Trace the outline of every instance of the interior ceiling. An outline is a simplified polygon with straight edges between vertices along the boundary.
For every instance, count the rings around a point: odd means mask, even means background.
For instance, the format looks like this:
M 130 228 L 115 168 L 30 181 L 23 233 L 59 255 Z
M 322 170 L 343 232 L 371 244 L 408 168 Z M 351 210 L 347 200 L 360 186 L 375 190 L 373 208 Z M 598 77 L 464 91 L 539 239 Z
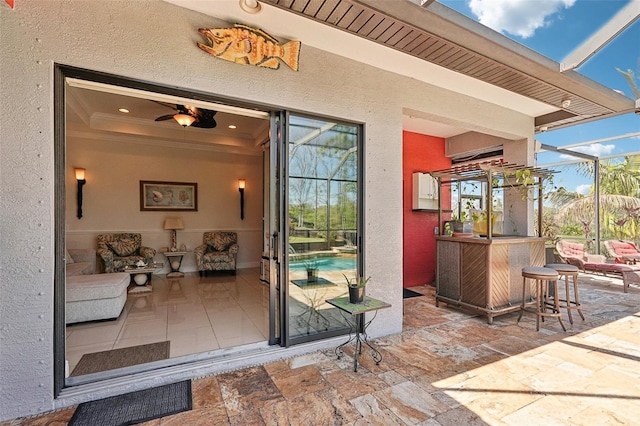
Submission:
M 151 93 L 128 96 L 119 92 L 122 88 L 112 88 L 115 93 L 109 92 L 109 87 L 101 87 L 97 90 L 67 84 L 66 90 L 67 108 L 66 120 L 67 132 L 70 136 L 105 139 L 112 137 L 116 140 L 161 145 L 189 144 L 194 148 L 221 151 L 242 154 L 258 155 L 261 151 L 260 145 L 268 136 L 269 122 L 267 113 L 261 118 L 252 117 L 239 114 L 221 111 L 222 106 Z M 210 129 L 191 126 L 184 128 L 173 119 L 162 121 L 154 121 L 158 117 L 176 113 L 176 104 L 185 105 L 194 105 L 218 112 L 214 116 L 218 126 Z M 119 112 L 120 108 L 126 108 L 130 113 Z M 236 129 L 230 129 L 228 125 L 235 125 Z
M 164 0 L 232 23 L 240 22 L 260 28 L 279 38 L 300 40 L 305 44 L 403 75 L 491 102 L 499 99 L 502 106 L 518 110 L 535 118 L 536 130 L 545 130 L 632 111 L 635 106 L 632 100 L 572 71 L 561 73 L 559 64 L 436 2 L 413 0 L 261 0 L 264 6 L 259 14 L 248 14 L 241 10 L 237 0 L 221 0 L 205 2 L 194 0 Z M 466 132 L 465 128 L 442 125 L 428 120 L 408 119 L 404 122 L 408 122 L 430 134 L 445 137 Z M 566 99 L 571 101 L 570 107 L 561 106 Z M 429 7 L 419 7 L 422 2 Z

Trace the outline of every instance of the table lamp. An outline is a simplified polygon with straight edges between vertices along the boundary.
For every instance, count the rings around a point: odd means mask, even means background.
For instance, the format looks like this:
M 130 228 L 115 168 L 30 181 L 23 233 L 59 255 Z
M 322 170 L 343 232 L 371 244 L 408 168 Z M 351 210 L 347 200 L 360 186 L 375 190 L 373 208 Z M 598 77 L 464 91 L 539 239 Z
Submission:
M 177 234 L 176 230 L 180 230 L 184 229 L 184 225 L 181 218 L 166 218 L 164 222 L 164 227 L 163 225 L 164 230 L 172 230 L 171 237 L 171 242 L 170 251 L 173 252 L 177 251 L 177 244 L 176 240 Z

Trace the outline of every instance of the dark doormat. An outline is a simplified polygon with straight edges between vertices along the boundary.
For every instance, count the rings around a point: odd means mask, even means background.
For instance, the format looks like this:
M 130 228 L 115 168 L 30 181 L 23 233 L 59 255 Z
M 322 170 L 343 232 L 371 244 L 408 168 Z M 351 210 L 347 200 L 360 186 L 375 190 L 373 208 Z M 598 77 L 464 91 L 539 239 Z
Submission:
M 117 426 L 134 424 L 178 413 L 192 409 L 192 402 L 191 379 L 181 382 L 102 399 L 80 404 L 74 413 L 69 423 L 70 426 Z
M 416 297 L 423 296 L 423 294 L 404 288 L 403 289 L 403 299 Z
M 70 376 L 77 376 L 121 368 L 166 359 L 168 359 L 170 354 L 170 341 L 166 341 L 149 344 L 141 345 L 118 349 L 86 354 L 83 355 Z

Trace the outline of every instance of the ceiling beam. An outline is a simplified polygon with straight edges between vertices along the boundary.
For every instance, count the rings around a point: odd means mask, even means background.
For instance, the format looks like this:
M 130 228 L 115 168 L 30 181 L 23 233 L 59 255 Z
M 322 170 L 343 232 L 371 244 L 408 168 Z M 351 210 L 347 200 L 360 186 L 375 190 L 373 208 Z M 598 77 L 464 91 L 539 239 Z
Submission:
M 560 64 L 560 71 L 563 72 L 577 68 L 580 66 L 615 38 L 633 23 L 640 18 L 640 0 L 633 0 L 624 7 L 612 18 L 581 45 L 568 55 Z

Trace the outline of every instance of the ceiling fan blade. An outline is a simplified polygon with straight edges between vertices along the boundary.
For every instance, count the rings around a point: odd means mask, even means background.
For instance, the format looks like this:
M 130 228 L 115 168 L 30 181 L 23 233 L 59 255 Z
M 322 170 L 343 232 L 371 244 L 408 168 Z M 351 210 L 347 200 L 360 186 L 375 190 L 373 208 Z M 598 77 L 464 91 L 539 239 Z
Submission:
M 171 114 L 162 116 L 156 118 L 155 121 L 163 121 L 168 120 L 173 118 L 175 114 Z
M 193 126 L 201 128 L 214 128 L 218 125 L 214 117 L 217 111 L 208 110 L 202 109 L 196 109 L 196 120 L 193 124 Z

